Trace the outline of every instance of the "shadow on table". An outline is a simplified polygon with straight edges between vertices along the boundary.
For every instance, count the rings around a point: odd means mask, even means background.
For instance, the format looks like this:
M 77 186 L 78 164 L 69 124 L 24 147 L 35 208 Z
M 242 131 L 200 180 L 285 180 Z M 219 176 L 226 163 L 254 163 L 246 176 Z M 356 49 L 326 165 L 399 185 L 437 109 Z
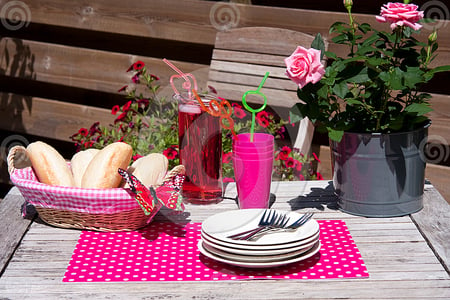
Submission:
M 324 210 L 326 207 L 330 209 L 337 210 L 338 208 L 337 201 L 337 197 L 335 196 L 332 182 L 331 180 L 325 188 L 311 188 L 311 192 L 304 195 L 300 195 L 295 198 L 288 201 L 293 211 L 306 208 L 314 208 L 320 210 Z
M 230 200 L 234 202 L 235 202 L 237 207 L 235 208 L 239 208 L 238 197 L 237 195 L 236 197 L 232 198 L 234 197 L 223 197 L 224 201 L 226 200 Z M 269 207 L 271 207 L 276 200 L 276 195 L 272 193 L 270 194 L 269 203 Z

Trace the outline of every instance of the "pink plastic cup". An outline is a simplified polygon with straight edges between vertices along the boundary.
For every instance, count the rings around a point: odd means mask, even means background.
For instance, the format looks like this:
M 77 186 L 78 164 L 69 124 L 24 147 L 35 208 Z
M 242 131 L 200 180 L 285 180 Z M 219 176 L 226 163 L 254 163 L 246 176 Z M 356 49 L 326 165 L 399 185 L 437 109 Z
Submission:
M 242 147 L 245 146 L 245 147 L 252 146 L 258 147 L 265 146 L 274 145 L 274 136 L 270 134 L 264 133 L 254 133 L 253 139 L 253 143 L 250 139 L 250 133 L 241 133 L 243 134 L 238 134 L 236 139 L 235 137 L 233 140 L 233 145 Z
M 273 161 L 274 161 L 273 157 L 265 159 L 256 159 L 256 160 L 241 158 L 234 156 L 233 161 L 238 198 L 239 209 L 260 208 L 269 208 L 270 192 L 270 187 L 272 179 Z
M 254 153 L 250 152 L 239 152 L 233 151 L 231 156 L 243 159 L 247 159 L 254 160 L 262 159 L 273 158 L 274 154 L 274 151 L 272 150 L 273 151 L 259 152 Z
M 232 148 L 233 151 L 241 152 L 245 151 L 246 152 L 262 152 L 269 151 L 274 149 L 274 146 L 272 145 L 257 147 L 253 145 L 253 146 L 246 147 L 248 146 L 239 146 L 233 145 Z

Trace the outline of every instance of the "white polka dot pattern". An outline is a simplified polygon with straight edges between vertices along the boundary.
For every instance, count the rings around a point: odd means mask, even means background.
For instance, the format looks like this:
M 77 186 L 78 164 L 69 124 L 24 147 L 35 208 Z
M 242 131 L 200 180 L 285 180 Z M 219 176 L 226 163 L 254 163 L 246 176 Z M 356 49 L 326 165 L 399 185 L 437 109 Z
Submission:
M 320 222 L 320 238 L 322 245 L 319 253 L 306 260 L 280 267 L 263 269 L 250 269 L 232 266 L 212 260 L 200 254 L 197 248 L 197 244 L 200 238 L 201 223 L 190 223 L 184 226 L 166 222 L 154 222 L 143 230 L 128 232 L 97 232 L 83 231 L 81 235 L 63 279 L 64 282 L 152 281 L 193 281 L 234 280 L 254 278 L 283 279 L 319 279 L 342 278 L 361 278 L 369 276 L 361 256 L 343 220 L 325 220 Z

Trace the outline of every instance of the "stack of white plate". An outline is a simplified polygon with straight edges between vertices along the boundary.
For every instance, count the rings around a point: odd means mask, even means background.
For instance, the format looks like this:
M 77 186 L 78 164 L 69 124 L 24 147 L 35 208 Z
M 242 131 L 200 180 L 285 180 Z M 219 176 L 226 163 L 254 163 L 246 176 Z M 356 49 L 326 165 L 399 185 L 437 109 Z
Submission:
M 294 231 L 280 231 L 264 234 L 257 239 L 248 241 L 244 240 L 233 240 L 228 236 L 258 227 L 258 224 L 265 210 L 266 209 L 244 209 L 242 210 L 235 210 L 219 213 L 208 218 L 202 223 L 201 236 L 198 246 L 201 253 L 207 257 L 225 263 L 237 266 L 255 268 L 275 267 L 304 260 L 314 255 L 320 250 L 319 233 L 319 225 L 316 220 L 312 219 L 302 226 Z M 299 219 L 303 215 L 293 212 L 278 211 L 274 210 L 278 213 L 288 214 L 289 220 L 288 225 Z

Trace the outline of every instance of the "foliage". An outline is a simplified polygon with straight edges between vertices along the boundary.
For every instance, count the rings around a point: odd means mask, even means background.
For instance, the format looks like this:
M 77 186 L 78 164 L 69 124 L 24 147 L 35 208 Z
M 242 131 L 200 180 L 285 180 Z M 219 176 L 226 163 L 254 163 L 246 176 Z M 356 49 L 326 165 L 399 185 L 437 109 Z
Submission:
M 413 130 L 428 120 L 426 114 L 432 110 L 429 103 L 430 94 L 419 91 L 424 84 L 430 81 L 437 72 L 450 71 L 450 66 L 430 68 L 430 64 L 435 57 L 438 47 L 436 30 L 431 33 L 426 44 L 413 37 L 421 26 L 414 22 L 423 16 L 423 12 L 416 11 L 417 7 L 413 4 L 391 3 L 385 6 L 377 20 L 381 22 L 391 22 L 392 32 L 377 31 L 369 23 L 358 24 L 351 13 L 352 1 L 344 0 L 348 12 L 350 23 L 337 22 L 331 25 L 330 33 L 334 34 L 332 42 L 349 47 L 349 54 L 345 57 L 338 57 L 335 53 L 324 51 L 324 43 L 319 33 L 312 44 L 312 48 L 321 50 L 321 56 L 325 55 L 331 63 L 326 67 L 323 77 L 317 82 L 311 82 L 298 88 L 298 97 L 305 103 L 298 103 L 291 110 L 291 120 L 294 122 L 307 117 L 315 123 L 319 131 L 327 132 L 331 140 L 340 141 L 344 131 L 360 132 L 364 133 L 379 132 L 385 133 Z M 396 20 L 388 19 L 397 12 L 409 9 L 409 16 L 415 16 L 407 20 L 400 14 Z

